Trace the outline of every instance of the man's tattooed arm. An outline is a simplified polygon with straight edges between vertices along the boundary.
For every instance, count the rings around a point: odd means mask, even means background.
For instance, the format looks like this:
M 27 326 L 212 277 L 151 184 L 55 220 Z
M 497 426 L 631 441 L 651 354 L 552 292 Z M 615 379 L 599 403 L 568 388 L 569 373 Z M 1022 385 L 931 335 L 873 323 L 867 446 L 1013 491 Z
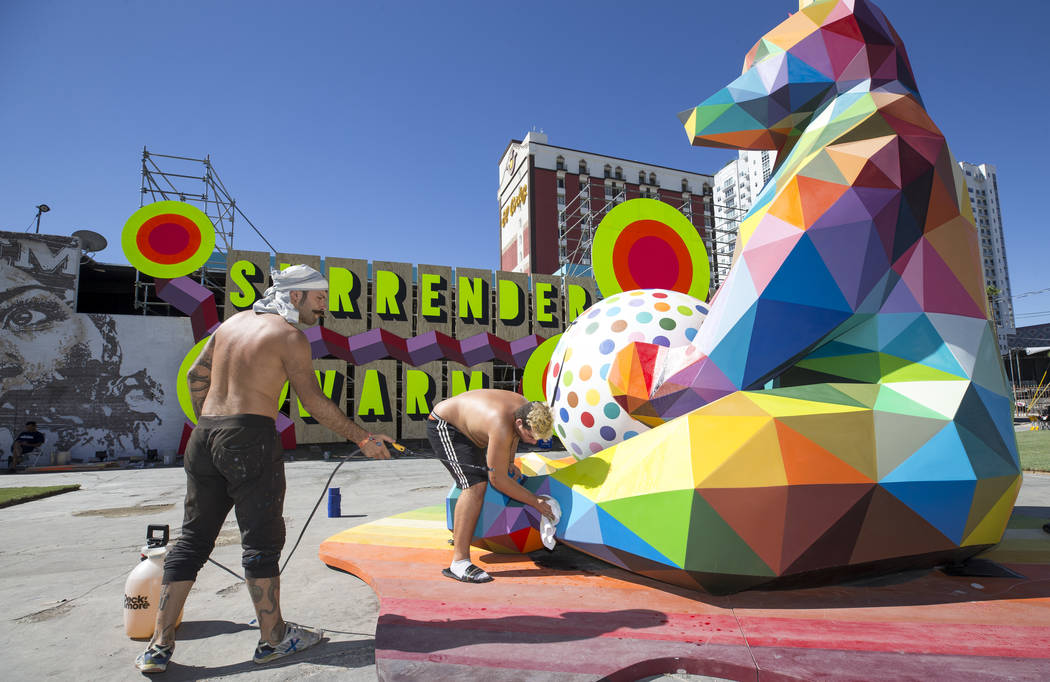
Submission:
M 214 336 L 209 339 L 201 353 L 189 370 L 187 377 L 191 400 L 195 415 L 200 417 L 204 402 L 207 396 L 211 383 L 211 373 L 214 343 Z

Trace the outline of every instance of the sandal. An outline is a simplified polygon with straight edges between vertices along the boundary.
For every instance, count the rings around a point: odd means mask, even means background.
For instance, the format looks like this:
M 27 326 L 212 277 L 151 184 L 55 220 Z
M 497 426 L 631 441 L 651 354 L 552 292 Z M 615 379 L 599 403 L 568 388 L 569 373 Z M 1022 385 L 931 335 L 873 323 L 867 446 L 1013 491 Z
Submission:
M 470 583 L 484 583 L 493 581 L 493 578 L 483 570 L 471 563 L 464 572 L 462 577 L 457 576 L 448 568 L 442 569 L 442 574 L 447 577 L 463 582 Z

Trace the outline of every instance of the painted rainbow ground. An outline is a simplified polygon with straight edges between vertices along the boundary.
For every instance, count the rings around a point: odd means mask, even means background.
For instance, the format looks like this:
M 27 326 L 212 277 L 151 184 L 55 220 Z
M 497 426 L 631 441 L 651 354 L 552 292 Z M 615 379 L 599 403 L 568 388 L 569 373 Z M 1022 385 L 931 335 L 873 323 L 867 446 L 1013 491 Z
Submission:
M 951 577 L 937 570 L 906 573 L 861 583 L 802 590 L 752 591 L 717 598 L 653 581 L 605 564 L 563 546 L 526 555 L 497 555 L 474 549 L 472 559 L 497 579 L 481 586 L 459 583 L 440 575 L 450 556 L 444 506 L 433 506 L 383 519 L 339 533 L 322 543 L 319 554 L 323 563 L 361 577 L 376 591 L 380 604 L 375 641 L 379 679 L 592 680 L 629 680 L 677 671 L 742 680 L 1050 679 L 1050 537 L 1041 530 L 1043 520 L 1016 508 L 1002 543 L 982 556 L 1023 575 L 1024 579 Z

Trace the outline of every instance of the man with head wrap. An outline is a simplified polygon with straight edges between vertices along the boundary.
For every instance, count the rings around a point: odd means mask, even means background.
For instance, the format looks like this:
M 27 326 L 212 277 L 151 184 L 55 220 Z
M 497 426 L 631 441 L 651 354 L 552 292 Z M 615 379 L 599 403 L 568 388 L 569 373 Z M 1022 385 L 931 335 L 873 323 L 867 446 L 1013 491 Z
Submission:
M 321 640 L 322 630 L 286 622 L 280 612 L 278 560 L 285 541 L 283 514 L 285 481 L 281 446 L 275 427 L 279 394 L 287 380 L 306 409 L 322 424 L 359 445 L 368 458 L 390 459 L 385 436 L 366 432 L 323 394 L 314 375 L 309 342 L 293 324 L 314 325 L 327 311 L 327 282 L 320 273 L 303 264 L 272 272 L 273 285 L 250 311 L 240 312 L 223 323 L 207 343 L 188 373 L 192 404 L 199 419 L 187 445 L 184 462 L 187 478 L 184 521 L 181 536 L 166 558 L 155 632 L 148 649 L 135 660 L 141 672 L 163 672 L 173 652 L 175 624 L 194 580 L 214 547 L 215 539 L 231 507 L 235 508 L 243 546 L 242 564 L 260 628 L 260 639 L 253 660 L 262 664 L 308 647 Z

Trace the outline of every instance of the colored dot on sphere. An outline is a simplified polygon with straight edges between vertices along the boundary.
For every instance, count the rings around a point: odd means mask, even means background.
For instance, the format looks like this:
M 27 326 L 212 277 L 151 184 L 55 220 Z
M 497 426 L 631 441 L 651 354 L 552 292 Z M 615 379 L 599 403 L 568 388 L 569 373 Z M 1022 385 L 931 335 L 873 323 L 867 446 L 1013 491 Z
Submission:
M 653 344 L 668 347 L 670 346 L 670 342 L 668 338 L 664 336 L 660 335 L 653 338 L 652 342 Z
M 628 305 L 634 307 L 640 306 L 644 304 L 644 300 L 639 298 L 633 298 L 629 301 Z
M 574 392 L 570 392 L 567 397 L 567 401 L 570 406 L 574 408 L 577 406 L 579 400 L 577 394 Z
M 568 387 L 572 382 L 573 378 L 571 372 L 564 372 L 562 376 L 562 385 Z
M 605 364 L 600 368 L 599 372 L 601 379 L 606 380 L 611 366 L 611 364 Z
M 605 405 L 603 409 L 604 413 L 607 418 L 613 419 L 619 416 L 621 410 L 618 404 L 614 402 L 610 402 Z
M 625 440 L 629 439 L 638 435 L 638 433 L 634 431 L 628 431 L 624 433 L 624 440 Z
M 601 309 L 599 308 L 595 308 L 591 310 L 591 311 L 587 316 L 587 318 L 593 318 L 597 316 L 601 313 Z
M 677 325 L 674 319 L 670 318 L 663 318 L 659 321 L 659 325 L 662 329 L 669 330 L 673 330 Z
M 571 358 L 573 353 L 573 349 L 570 347 L 571 348 L 567 348 L 563 357 L 563 361 L 567 361 Z
M 599 346 L 599 350 L 602 354 L 606 354 L 611 353 L 615 346 L 614 342 L 610 339 L 605 339 Z
M 607 310 L 606 315 L 609 317 L 613 317 L 619 314 L 621 310 L 618 306 L 613 306 Z
M 642 332 L 637 331 L 631 333 L 628 337 L 628 341 L 634 343 L 643 342 L 646 337 Z
M 589 389 L 586 394 L 586 400 L 588 404 L 593 406 L 598 404 L 600 400 L 600 395 L 596 389 Z
M 611 328 L 613 332 L 620 332 L 624 330 L 627 326 L 627 321 L 620 319 L 612 323 Z
M 600 327 L 600 323 L 594 322 L 590 324 L 585 328 L 585 334 L 591 334 Z
M 694 339 L 697 333 L 697 329 L 691 327 L 686 329 L 684 333 L 686 338 L 691 341 Z
M 660 292 L 656 292 L 652 294 L 654 298 L 658 298 L 662 299 L 663 298 L 667 298 L 667 294 L 665 293 Z
M 561 395 L 561 391 L 560 387 L 556 387 L 555 392 L 555 400 L 559 399 Z
M 677 308 L 678 313 L 685 316 L 691 316 L 693 311 L 688 306 L 680 305 Z
M 641 296 L 645 294 L 645 290 L 633 290 L 630 294 L 631 297 Z
M 653 318 L 652 314 L 648 312 L 644 311 L 637 314 L 636 319 L 639 322 L 644 324 L 650 322 Z
M 552 378 L 557 376 L 560 368 L 560 364 L 559 363 L 555 363 L 552 368 L 551 370 L 551 374 Z
M 589 445 L 592 454 L 596 453 L 602 450 L 603 446 L 597 442 L 593 442 Z
M 585 381 L 589 379 L 592 375 L 592 369 L 590 365 L 585 365 L 579 369 L 579 375 L 580 379 Z
M 582 454 L 582 450 L 581 450 L 580 446 L 573 442 L 572 447 L 573 451 L 577 454 Z
M 686 355 L 690 355 L 697 351 L 695 346 L 688 346 L 686 349 L 685 353 Z
M 670 305 L 664 302 L 660 302 L 653 305 L 654 309 L 660 312 L 665 312 L 670 310 Z
M 558 424 L 557 429 L 560 435 L 564 438 L 565 436 L 565 432 L 564 428 L 560 425 L 559 426 Z
M 564 408 L 559 409 L 559 415 L 560 419 L 564 422 L 568 422 L 569 418 L 569 412 Z
M 583 425 L 587 428 L 593 427 L 594 423 L 594 417 L 588 412 L 585 411 L 581 413 L 580 420 Z
M 603 303 L 610 304 L 614 302 L 619 299 L 619 295 L 617 294 L 612 296 L 607 299 L 606 298 Z
M 601 426 L 600 433 L 601 437 L 607 441 L 612 441 L 616 436 L 616 432 L 612 427 L 608 426 Z

